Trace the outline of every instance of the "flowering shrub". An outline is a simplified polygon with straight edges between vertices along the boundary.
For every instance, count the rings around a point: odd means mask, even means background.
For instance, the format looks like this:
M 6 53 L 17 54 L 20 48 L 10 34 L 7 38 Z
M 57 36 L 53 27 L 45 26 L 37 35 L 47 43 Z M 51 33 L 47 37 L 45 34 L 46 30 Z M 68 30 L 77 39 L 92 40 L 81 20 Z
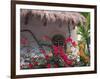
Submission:
M 21 60 L 20 64 L 21 62 L 20 66 L 22 66 L 19 68 L 24 69 L 29 69 L 44 68 L 55 68 L 64 67 L 68 67 L 83 66 L 84 64 L 85 63 L 81 61 L 81 57 L 79 53 L 80 53 L 79 47 L 77 42 L 76 42 L 70 37 L 66 38 L 65 41 L 64 45 L 68 46 L 67 47 L 67 51 L 63 46 L 59 46 L 53 45 L 50 47 L 45 46 L 47 47 L 45 48 L 33 47 L 29 47 L 25 48 L 25 46 L 21 47 L 26 49 L 25 50 L 25 51 L 22 49 L 21 50 L 22 53 L 24 51 L 24 54 L 21 55 Z M 21 44 L 25 44 L 24 45 L 29 44 L 28 43 L 27 39 L 21 39 Z M 46 36 L 45 38 L 47 38 Z

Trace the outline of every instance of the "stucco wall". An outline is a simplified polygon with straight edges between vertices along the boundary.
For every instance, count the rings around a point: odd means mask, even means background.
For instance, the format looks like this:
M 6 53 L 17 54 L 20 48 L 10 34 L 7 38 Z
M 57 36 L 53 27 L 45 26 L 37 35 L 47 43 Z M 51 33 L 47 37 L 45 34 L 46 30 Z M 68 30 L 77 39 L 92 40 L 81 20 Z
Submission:
M 43 36 L 49 36 L 47 37 L 52 38 L 54 35 L 59 34 L 63 35 L 66 39 L 69 35 L 68 27 L 66 23 L 62 23 L 62 25 L 60 25 L 60 21 L 54 22 L 55 23 L 51 22 L 47 22 L 47 24 L 45 27 L 43 23 L 45 23 L 37 17 L 29 17 L 28 22 L 28 24 L 25 24 L 25 18 L 21 17 L 21 29 L 28 29 L 32 31 L 37 38 L 38 40 L 42 40 Z M 71 31 L 71 35 L 74 40 L 78 39 L 77 38 L 76 31 L 77 30 L 73 29 L 73 26 L 70 26 Z M 30 35 L 25 35 L 28 36 Z

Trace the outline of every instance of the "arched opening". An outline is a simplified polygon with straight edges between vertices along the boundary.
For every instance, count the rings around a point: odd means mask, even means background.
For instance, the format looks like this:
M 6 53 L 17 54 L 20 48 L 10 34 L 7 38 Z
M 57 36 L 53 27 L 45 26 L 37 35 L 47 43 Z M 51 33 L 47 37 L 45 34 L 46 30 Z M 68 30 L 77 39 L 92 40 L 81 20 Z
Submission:
M 62 46 L 64 49 L 65 51 L 66 47 L 65 42 L 65 37 L 63 35 L 57 34 L 58 35 L 54 35 L 52 38 L 52 41 L 53 45 L 58 46 Z

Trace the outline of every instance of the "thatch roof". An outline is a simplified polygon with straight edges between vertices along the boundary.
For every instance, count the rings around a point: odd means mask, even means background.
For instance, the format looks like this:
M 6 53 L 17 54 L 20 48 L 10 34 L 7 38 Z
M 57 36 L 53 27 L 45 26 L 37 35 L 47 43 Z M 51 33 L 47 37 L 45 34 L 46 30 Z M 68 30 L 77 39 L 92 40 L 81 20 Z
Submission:
M 43 23 L 45 20 L 46 23 L 51 22 L 55 22 L 59 20 L 61 22 L 65 22 L 63 23 L 69 24 L 69 22 L 71 26 L 75 26 L 79 23 L 82 23 L 80 24 L 85 25 L 86 21 L 86 18 L 78 12 L 74 12 L 64 11 L 52 11 L 48 10 L 50 11 L 46 10 L 35 10 L 25 9 L 21 9 L 21 16 L 26 18 L 27 21 L 29 15 L 30 16 L 38 16 L 42 21 L 43 19 Z

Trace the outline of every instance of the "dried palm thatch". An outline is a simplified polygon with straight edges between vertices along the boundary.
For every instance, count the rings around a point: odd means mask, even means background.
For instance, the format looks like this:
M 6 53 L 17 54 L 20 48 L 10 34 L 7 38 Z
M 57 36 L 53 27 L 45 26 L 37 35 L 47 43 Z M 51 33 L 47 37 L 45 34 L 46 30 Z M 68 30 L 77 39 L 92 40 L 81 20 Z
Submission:
M 22 9 L 21 12 L 21 16 L 25 17 L 26 21 L 27 24 L 29 17 L 30 16 L 38 16 L 40 20 L 43 20 L 45 25 L 46 24 L 49 22 L 55 22 L 59 20 L 61 24 L 62 23 L 65 22 L 66 24 L 70 24 L 70 26 L 74 26 L 75 27 L 78 23 L 82 23 L 80 24 L 85 25 L 86 21 L 86 18 L 84 16 L 77 12 L 73 12 L 63 11 L 54 11 L 40 10 L 36 10 Z

